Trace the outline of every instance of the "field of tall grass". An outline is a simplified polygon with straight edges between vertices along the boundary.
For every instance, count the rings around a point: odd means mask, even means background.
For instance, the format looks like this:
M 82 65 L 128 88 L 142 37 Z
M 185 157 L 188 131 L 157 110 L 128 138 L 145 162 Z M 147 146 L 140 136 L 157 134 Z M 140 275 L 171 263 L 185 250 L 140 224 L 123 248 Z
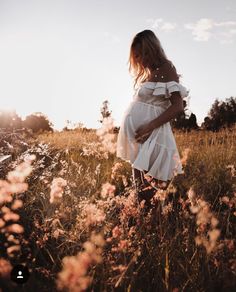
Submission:
M 185 174 L 175 176 L 167 190 L 157 190 L 148 207 L 144 201 L 139 202 L 132 183 L 131 166 L 117 157 L 114 151 L 117 134 L 110 134 L 104 130 L 87 132 L 81 129 L 40 135 L 28 141 L 29 145 L 8 167 L 6 177 L 0 180 L 0 228 L 1 232 L 0 285 L 2 291 L 16 291 L 17 285 L 10 281 L 9 276 L 12 266 L 18 263 L 25 264 L 30 269 L 31 275 L 27 283 L 21 286 L 22 291 L 174 291 L 236 291 L 236 250 L 235 246 L 236 230 L 236 128 L 223 130 L 217 133 L 201 131 L 184 132 L 174 131 Z

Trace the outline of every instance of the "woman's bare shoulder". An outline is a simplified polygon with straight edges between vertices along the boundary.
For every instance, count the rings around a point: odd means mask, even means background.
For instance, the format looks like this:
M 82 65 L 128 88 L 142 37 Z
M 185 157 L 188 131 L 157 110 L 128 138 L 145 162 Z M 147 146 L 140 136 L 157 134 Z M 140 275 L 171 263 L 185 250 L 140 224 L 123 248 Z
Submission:
M 179 75 L 177 73 L 176 69 L 174 65 L 171 61 L 166 61 L 160 68 L 160 73 L 164 78 L 164 82 L 174 81 L 179 82 Z

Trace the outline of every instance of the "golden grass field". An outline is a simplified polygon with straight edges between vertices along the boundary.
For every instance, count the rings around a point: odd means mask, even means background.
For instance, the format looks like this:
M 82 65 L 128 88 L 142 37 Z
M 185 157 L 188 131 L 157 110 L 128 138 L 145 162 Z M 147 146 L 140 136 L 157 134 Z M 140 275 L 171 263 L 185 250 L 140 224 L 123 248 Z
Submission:
M 236 219 L 236 128 L 215 133 L 203 131 L 174 132 L 184 169 L 184 173 L 175 177 L 167 190 L 160 190 L 154 195 L 151 208 L 147 208 L 144 202 L 139 203 L 132 184 L 131 165 L 117 158 L 115 153 L 103 151 L 96 132 L 85 132 L 81 129 L 40 135 L 30 140 L 28 149 L 19 155 L 17 160 L 11 165 L 11 169 L 21 163 L 26 154 L 32 154 L 37 157 L 32 163 L 32 171 L 25 175 L 28 187 L 24 192 L 12 193 L 13 200 L 2 203 L 2 214 L 0 218 L 1 238 L 4 246 L 0 263 L 0 286 L 3 291 L 15 291 L 15 285 L 10 282 L 6 272 L 12 264 L 22 262 L 30 268 L 31 276 L 22 291 L 171 291 L 235 291 L 236 285 L 236 250 L 235 245 L 236 231 L 235 227 Z M 18 219 L 18 225 L 23 227 L 24 231 L 5 227 L 15 225 L 14 216 Z M 16 184 L 15 172 L 9 178 L 10 184 Z M 7 250 L 11 245 L 20 246 L 14 250 Z M 18 201 L 22 201 L 22 206 L 13 207 Z M 18 214 L 19 218 L 11 214 Z

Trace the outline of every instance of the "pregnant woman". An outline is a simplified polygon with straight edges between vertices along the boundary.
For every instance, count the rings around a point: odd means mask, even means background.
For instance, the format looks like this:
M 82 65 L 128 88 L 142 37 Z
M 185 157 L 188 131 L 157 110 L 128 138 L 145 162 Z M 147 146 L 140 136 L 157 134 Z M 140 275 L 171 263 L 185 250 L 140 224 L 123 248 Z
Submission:
M 132 170 L 133 180 L 136 191 L 143 189 L 149 185 L 150 181 L 144 179 L 148 177 L 154 182 L 153 187 L 163 185 L 163 181 L 167 187 L 174 175 L 183 172 L 179 154 L 171 127 L 169 121 L 177 116 L 183 109 L 183 98 L 188 96 L 188 92 L 184 86 L 179 83 L 179 77 L 174 66 L 171 61 L 167 58 L 158 38 L 151 30 L 145 30 L 140 32 L 133 38 L 130 50 L 129 63 L 129 71 L 133 73 L 134 79 L 134 92 L 133 99 L 124 114 L 123 117 L 117 139 L 117 150 L 116 155 L 126 161 L 132 164 Z

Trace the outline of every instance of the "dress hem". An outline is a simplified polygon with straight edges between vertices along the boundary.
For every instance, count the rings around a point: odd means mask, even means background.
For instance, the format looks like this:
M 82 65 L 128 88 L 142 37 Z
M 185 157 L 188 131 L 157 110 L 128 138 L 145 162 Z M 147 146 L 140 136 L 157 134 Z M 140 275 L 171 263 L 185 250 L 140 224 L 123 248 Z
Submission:
M 129 159 L 124 157 L 118 156 L 116 157 L 119 158 L 126 162 L 130 163 L 132 168 L 135 168 L 136 169 L 140 171 L 147 171 L 147 173 L 145 173 L 145 174 L 150 176 L 155 179 L 160 180 L 164 182 L 166 182 L 172 180 L 174 176 L 178 175 L 179 174 L 184 174 L 184 171 L 182 170 L 177 170 L 176 175 L 171 176 L 173 177 L 168 177 L 167 179 L 160 176 L 152 176 L 154 175 L 150 173 L 149 170 L 143 167 L 138 167 L 140 166 L 135 165 L 135 167 L 134 167 L 134 163 Z

